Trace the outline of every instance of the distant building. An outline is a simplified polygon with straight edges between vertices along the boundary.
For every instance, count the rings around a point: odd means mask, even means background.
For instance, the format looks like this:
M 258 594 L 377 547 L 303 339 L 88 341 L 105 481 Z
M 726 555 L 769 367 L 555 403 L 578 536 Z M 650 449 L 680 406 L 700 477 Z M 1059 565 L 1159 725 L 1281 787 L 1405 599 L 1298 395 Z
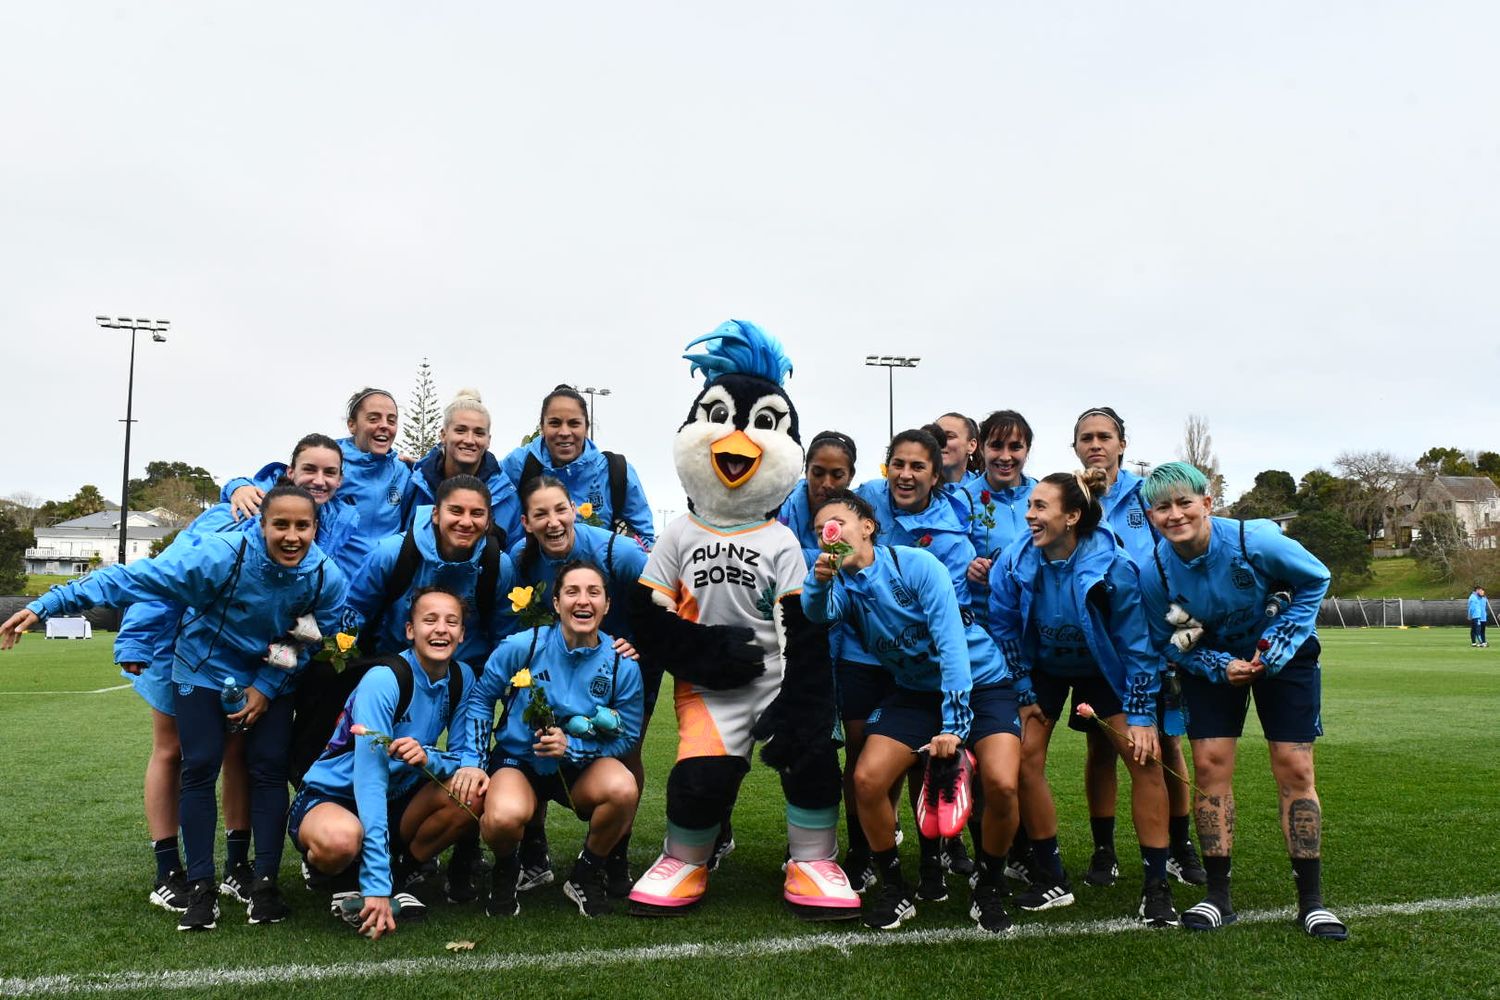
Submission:
M 1500 546 L 1500 490 L 1491 479 L 1481 476 L 1469 477 L 1430 475 L 1411 477 L 1395 494 L 1392 508 L 1388 509 L 1386 537 L 1394 540 L 1397 547 L 1404 549 L 1421 536 L 1420 521 L 1425 514 L 1436 512 L 1452 514 L 1462 527 L 1466 544 L 1475 548 L 1495 549 Z
M 94 565 L 105 565 L 118 562 L 120 514 L 117 508 L 77 518 L 47 527 L 35 527 L 34 532 L 37 545 L 24 551 L 26 573 L 76 575 L 87 571 Z M 126 563 L 149 557 L 151 545 L 181 527 L 181 519 L 163 507 L 144 512 L 130 511 L 127 524 Z

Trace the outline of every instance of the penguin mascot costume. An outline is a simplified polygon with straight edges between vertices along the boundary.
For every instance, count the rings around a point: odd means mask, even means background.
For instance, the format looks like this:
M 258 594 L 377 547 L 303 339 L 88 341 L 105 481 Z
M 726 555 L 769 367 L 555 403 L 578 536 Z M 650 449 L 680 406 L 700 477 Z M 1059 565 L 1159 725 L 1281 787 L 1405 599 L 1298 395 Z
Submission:
M 834 687 L 826 631 L 807 620 L 798 600 L 808 568 L 797 537 L 775 517 L 802 472 L 803 456 L 796 409 L 781 386 L 792 368 L 779 343 L 750 322 L 732 320 L 688 344 L 691 373 L 703 372 L 706 382 L 674 438 L 674 462 L 691 510 L 665 527 L 650 556 L 632 601 L 638 651 L 673 674 L 680 747 L 667 784 L 667 831 L 663 852 L 630 892 L 632 913 L 655 916 L 683 914 L 703 899 L 710 871 L 730 846 L 727 825 L 756 741 L 763 741 L 762 760 L 780 772 L 786 803 L 788 857 L 783 897 L 796 916 L 831 921 L 858 917 L 860 901 L 835 859 L 841 781 L 837 755 Z

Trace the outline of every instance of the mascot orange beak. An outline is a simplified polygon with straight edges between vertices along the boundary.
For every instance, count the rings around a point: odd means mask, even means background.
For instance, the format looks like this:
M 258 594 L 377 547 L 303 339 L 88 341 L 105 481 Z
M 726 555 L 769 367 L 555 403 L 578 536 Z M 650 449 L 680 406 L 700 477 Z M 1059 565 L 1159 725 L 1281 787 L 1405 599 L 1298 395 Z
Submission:
M 742 431 L 737 431 L 713 442 L 711 446 L 714 470 L 725 487 L 732 489 L 742 486 L 752 478 L 761 463 L 763 450 Z

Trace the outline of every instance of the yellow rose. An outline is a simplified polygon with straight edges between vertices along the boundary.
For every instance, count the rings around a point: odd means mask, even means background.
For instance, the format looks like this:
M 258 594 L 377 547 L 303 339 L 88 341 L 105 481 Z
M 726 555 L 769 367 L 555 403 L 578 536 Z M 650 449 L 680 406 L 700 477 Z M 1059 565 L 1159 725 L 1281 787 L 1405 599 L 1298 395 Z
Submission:
M 524 587 L 517 587 L 512 589 L 507 596 L 511 603 L 513 612 L 518 614 L 528 607 L 532 601 L 534 588 L 530 586 Z
M 355 645 L 357 640 L 357 636 L 342 632 L 338 632 L 335 637 L 335 643 L 340 653 L 348 653 Z
M 532 680 L 529 669 L 523 668 L 511 677 L 510 682 L 510 686 L 517 688 L 525 688 L 531 686 Z
M 586 520 L 593 517 L 594 509 L 591 503 L 586 502 L 578 506 L 577 511 L 578 516 Z
M 879 473 L 881 478 L 886 478 L 888 473 L 888 469 L 886 463 L 881 463 L 879 467 Z

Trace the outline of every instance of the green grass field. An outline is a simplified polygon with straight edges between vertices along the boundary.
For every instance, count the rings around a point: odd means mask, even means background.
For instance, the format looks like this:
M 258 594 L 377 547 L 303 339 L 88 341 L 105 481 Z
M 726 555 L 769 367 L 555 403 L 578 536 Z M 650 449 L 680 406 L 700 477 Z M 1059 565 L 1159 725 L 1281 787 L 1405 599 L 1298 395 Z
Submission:
M 1434 581 L 1425 569 L 1409 556 L 1397 558 L 1372 560 L 1372 579 L 1340 592 L 1338 597 L 1399 598 L 1410 600 L 1442 600 L 1467 598 L 1469 587 L 1464 582 Z
M 146 902 L 153 868 L 140 806 L 140 780 L 149 745 L 149 711 L 129 689 L 84 694 L 121 683 L 109 659 L 109 635 L 74 643 L 30 637 L 0 659 L 0 942 L 0 996 L 130 990 L 151 995 L 276 997 L 344 995 L 562 997 L 920 997 L 1053 996 L 1500 997 L 1500 753 L 1500 652 L 1472 650 L 1460 629 L 1329 632 L 1325 637 L 1324 739 L 1318 745 L 1319 786 L 1325 806 L 1325 884 L 1328 901 L 1352 927 L 1344 945 L 1309 940 L 1291 922 L 1292 887 L 1263 749 L 1250 740 L 1241 754 L 1235 889 L 1243 923 L 1209 936 L 1113 924 L 1134 911 L 1139 882 L 1128 873 L 1113 890 L 1080 886 L 1074 907 L 1019 917 L 1017 934 L 997 940 L 970 930 L 966 887 L 952 878 L 947 902 L 920 905 L 918 918 L 897 934 L 798 922 L 781 909 L 779 868 L 784 834 L 775 775 L 757 765 L 735 815 L 739 848 L 716 876 L 701 912 L 680 920 L 651 921 L 621 916 L 585 921 L 553 885 L 524 896 L 518 920 L 489 921 L 478 907 L 435 903 L 429 921 L 372 944 L 354 935 L 300 886 L 289 849 L 283 879 L 295 917 L 277 926 L 248 927 L 241 907 L 226 904 L 218 932 L 194 935 L 176 933 L 174 919 Z M 1066 864 L 1080 873 L 1091 850 L 1081 790 L 1081 740 L 1058 735 L 1052 761 Z M 632 851 L 637 869 L 652 858 L 664 826 L 662 791 L 675 739 L 669 713 L 656 718 L 648 740 L 649 786 Z M 555 808 L 549 825 L 555 863 L 573 856 L 581 839 L 582 825 Z M 1118 842 L 1123 863 L 1135 852 L 1123 795 Z M 450 954 L 444 944 L 461 938 L 477 942 L 472 952 Z M 1199 890 L 1178 886 L 1179 909 L 1199 900 Z M 1422 901 L 1467 899 L 1462 908 Z

